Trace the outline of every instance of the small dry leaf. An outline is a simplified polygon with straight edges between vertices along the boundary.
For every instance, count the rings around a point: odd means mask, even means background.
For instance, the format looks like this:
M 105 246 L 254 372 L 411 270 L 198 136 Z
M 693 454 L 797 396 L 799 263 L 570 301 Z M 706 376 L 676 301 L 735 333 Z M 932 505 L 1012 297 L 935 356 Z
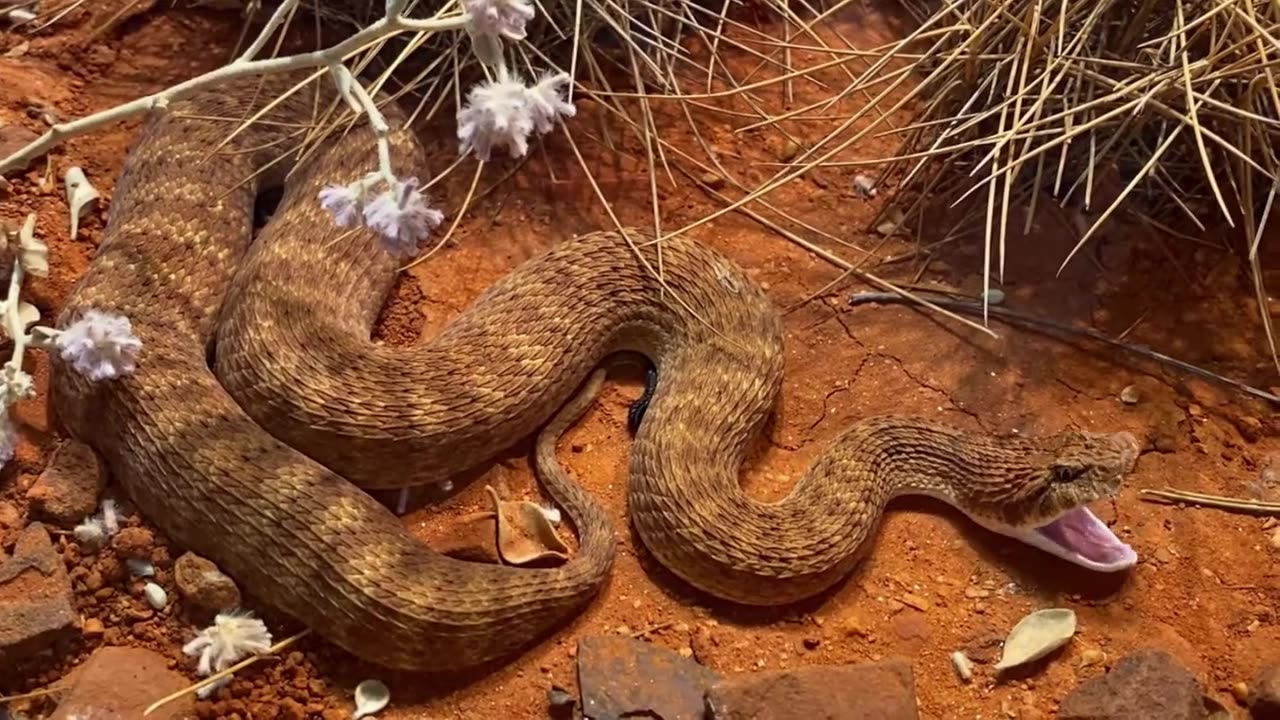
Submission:
M 886 220 L 877 225 L 876 231 L 882 235 L 887 236 L 894 234 L 905 219 L 905 214 L 898 206 L 891 206 L 886 213 Z
M 82 169 L 76 165 L 68 169 L 64 177 L 65 190 L 70 212 L 70 236 L 73 241 L 77 238 L 79 225 L 85 211 L 101 197 L 96 188 L 89 182 Z
M 1000 671 L 1037 660 L 1046 656 L 1069 642 L 1076 632 L 1077 623 L 1074 611 L 1062 608 L 1052 608 L 1033 612 L 1018 622 L 1005 640 L 1002 657 L 995 666 L 996 671 Z
M 1120 399 L 1124 404 L 1131 405 L 1137 404 L 1141 398 L 1139 391 L 1134 385 L 1128 385 L 1120 392 Z
M 388 687 L 380 681 L 372 679 L 361 682 L 354 691 L 355 702 L 355 710 L 352 716 L 353 720 L 357 720 L 375 714 L 384 708 L 389 703 L 390 695 Z
M 530 502 L 501 500 L 492 487 L 486 487 L 494 506 L 493 510 L 473 513 L 458 519 L 448 534 L 448 539 L 437 548 L 443 554 L 466 561 L 520 566 L 549 561 L 554 565 L 569 559 L 568 548 L 555 529 L 559 513 Z
M 485 487 L 493 502 L 497 520 L 497 535 L 498 549 L 503 561 L 513 565 L 524 565 L 546 560 L 567 561 L 569 548 L 560 537 L 544 509 L 535 503 L 524 501 L 502 501 L 490 485 Z

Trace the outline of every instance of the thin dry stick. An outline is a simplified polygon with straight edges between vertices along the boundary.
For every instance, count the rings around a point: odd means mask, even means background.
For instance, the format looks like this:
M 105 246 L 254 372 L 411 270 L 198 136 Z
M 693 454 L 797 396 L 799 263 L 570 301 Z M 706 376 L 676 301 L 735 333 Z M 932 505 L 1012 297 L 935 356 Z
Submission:
M 1156 499 L 1253 514 L 1280 515 L 1280 503 L 1248 500 L 1247 499 L 1203 494 L 1169 488 L 1161 490 L 1152 490 L 1146 489 L 1140 490 L 1140 495 L 1145 499 Z

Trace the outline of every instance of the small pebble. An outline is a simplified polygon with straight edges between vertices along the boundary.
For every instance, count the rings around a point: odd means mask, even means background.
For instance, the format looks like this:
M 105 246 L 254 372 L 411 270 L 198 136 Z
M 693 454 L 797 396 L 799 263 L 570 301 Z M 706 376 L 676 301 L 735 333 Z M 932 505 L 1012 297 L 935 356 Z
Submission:
M 1005 292 L 997 288 L 988 288 L 983 294 L 983 299 L 990 305 L 1001 305 L 1005 299 Z
M 724 177 L 716 173 L 709 171 L 700 176 L 700 182 L 712 189 L 719 189 L 723 187 L 725 183 Z
M 1128 385 L 1120 392 L 1120 399 L 1124 404 L 1131 405 L 1137 404 L 1141 399 L 1138 389 L 1133 385 Z
M 141 558 L 148 557 L 154 542 L 154 537 L 150 530 L 142 527 L 127 527 L 120 530 L 113 540 L 113 545 L 117 552 L 126 557 L 136 557 Z
M 1230 688 L 1230 692 L 1237 702 L 1243 705 L 1248 701 L 1249 693 L 1249 687 L 1245 682 L 1239 681 L 1232 684 Z
M 875 198 L 878 192 L 873 180 L 869 176 L 862 174 L 858 174 L 854 177 L 853 186 L 855 191 L 861 198 Z
M 167 593 L 158 585 L 149 581 L 144 587 L 144 594 L 149 604 L 156 610 L 163 610 L 167 605 Z
M 1101 651 L 1094 648 L 1090 648 L 1083 651 L 1080 664 L 1081 667 L 1086 667 L 1102 663 L 1105 659 L 1105 654 Z
M 155 573 L 154 565 L 150 561 L 134 557 L 130 557 L 126 559 L 126 567 L 131 574 L 136 577 L 152 577 Z
M 90 637 L 96 637 L 100 636 L 104 633 L 105 629 L 104 625 L 101 620 L 94 618 L 87 618 L 82 625 L 82 631 L 85 636 Z

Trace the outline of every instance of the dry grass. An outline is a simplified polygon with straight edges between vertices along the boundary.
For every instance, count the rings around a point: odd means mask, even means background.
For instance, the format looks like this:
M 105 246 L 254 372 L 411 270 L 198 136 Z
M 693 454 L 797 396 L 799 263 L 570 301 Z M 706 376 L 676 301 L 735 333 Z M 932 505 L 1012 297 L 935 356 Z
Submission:
M 998 0 L 946 0 L 940 3 L 904 0 L 920 21 L 940 30 L 896 57 L 910 59 L 922 77 L 917 90 L 922 109 L 904 133 L 901 151 L 883 171 L 898 183 L 897 199 L 909 222 L 917 222 L 939 204 L 963 208 L 961 228 L 982 232 L 986 249 L 985 283 L 1002 274 L 1011 235 L 1030 232 L 1030 219 L 1046 196 L 1083 211 L 1079 240 L 1063 266 L 1119 211 L 1174 235 L 1188 238 L 1174 227 L 1204 229 L 1221 220 L 1241 231 L 1273 357 L 1276 349 L 1258 257 L 1258 246 L 1275 199 L 1277 176 L 1275 141 L 1280 134 L 1280 92 L 1276 87 L 1276 65 L 1280 58 L 1280 4 L 1258 0 Z

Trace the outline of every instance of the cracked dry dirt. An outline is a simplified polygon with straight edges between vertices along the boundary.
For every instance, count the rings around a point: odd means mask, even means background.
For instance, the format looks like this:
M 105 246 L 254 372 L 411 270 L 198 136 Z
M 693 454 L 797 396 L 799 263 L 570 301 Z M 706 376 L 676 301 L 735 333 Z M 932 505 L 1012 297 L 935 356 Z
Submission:
M 743 474 L 747 491 L 762 500 L 781 498 L 812 458 L 850 422 L 871 413 L 916 413 L 987 432 L 1037 434 L 1069 427 L 1132 431 L 1149 440 L 1136 472 L 1115 501 L 1094 508 L 1141 555 L 1142 563 L 1125 577 L 1098 577 L 976 528 L 956 512 L 932 501 L 895 502 L 866 561 L 837 590 L 811 602 L 771 612 L 732 610 L 688 589 L 650 561 L 625 524 L 626 408 L 640 393 L 640 372 L 622 363 L 601 401 L 563 441 L 560 454 L 571 471 L 608 505 L 618 529 L 619 556 L 605 592 L 580 619 L 513 662 L 487 675 L 429 680 L 363 668 L 314 639 L 281 663 L 265 663 L 232 685 L 233 700 L 203 706 L 204 715 L 268 717 L 284 697 L 324 698 L 336 708 L 363 677 L 384 677 L 394 693 L 384 718 L 541 718 L 550 685 L 574 686 L 574 639 L 590 633 L 631 633 L 679 650 L 722 672 L 907 656 L 914 664 L 922 716 L 932 718 L 1044 717 L 1075 684 L 1105 670 L 1080 664 L 1086 650 L 1102 650 L 1110 662 L 1131 649 L 1153 644 L 1174 653 L 1228 706 L 1227 686 L 1250 676 L 1280 648 L 1280 556 L 1259 518 L 1147 503 L 1137 490 L 1168 485 L 1217 494 L 1257 495 L 1260 472 L 1277 449 L 1275 414 L 1231 391 L 1079 342 L 1050 340 L 994 321 L 995 340 L 936 316 L 899 307 L 847 306 L 848 285 L 802 303 L 840 275 L 837 269 L 736 214 L 698 229 L 697 236 L 750 270 L 788 314 L 785 395 L 767 441 Z M 1005 287 L 1010 307 L 1105 331 L 1265 387 L 1276 382 L 1244 269 L 1212 239 L 1201 246 L 1115 224 L 1057 278 L 1055 269 L 1076 241 L 1061 213 L 1039 217 L 1030 238 L 1013 237 Z M 95 17 L 72 15 L 65 26 L 30 39 L 0 32 L 0 124 L 42 131 L 34 103 L 71 118 L 147 93 L 211 67 L 229 53 L 237 34 L 236 14 L 151 9 L 91 41 Z M 608 225 L 590 190 L 563 147 L 552 146 L 474 208 L 452 244 L 403 281 L 378 333 L 389 342 L 410 343 L 432 335 L 490 283 L 558 238 Z M 108 198 L 136 122 L 71 141 L 53 154 L 53 182 L 40 189 L 41 161 L 1 199 L 0 220 L 16 226 L 29 210 L 40 212 L 39 232 L 49 241 L 54 274 L 31 285 L 30 296 L 48 319 L 94 252 L 109 206 L 86 217 L 80 240 L 69 240 L 59 178 L 77 163 Z M 1022 676 L 996 683 L 985 665 L 972 686 L 956 681 L 947 654 L 1004 633 L 1026 612 L 1053 604 L 1075 608 L 1081 633 L 1064 653 Z M 772 202 L 868 248 L 881 240 L 864 229 L 881 201 L 861 201 L 851 191 L 852 172 L 824 171 L 775 193 Z M 404 520 L 425 542 L 439 542 L 456 517 L 485 507 L 484 484 L 534 497 L 525 446 L 502 459 L 441 507 L 416 507 Z M 24 428 L 17 458 L 0 472 L 0 499 L 24 508 L 24 494 L 61 436 L 42 404 L 48 376 L 42 356 L 32 357 L 40 396 L 16 409 Z M 138 622 L 111 601 L 79 596 L 81 614 L 103 620 L 106 640 L 156 648 L 185 668 L 179 648 L 194 630 L 174 615 Z M 878 269 L 886 277 L 975 289 L 982 248 L 957 241 L 942 247 L 923 268 L 920 258 Z M 649 222 L 644 166 L 601 159 L 602 185 L 628 222 Z M 51 683 L 104 640 L 95 636 L 67 648 L 65 654 L 0 677 L 0 695 Z M 662 197 L 669 227 L 691 221 L 714 207 L 686 183 Z M 889 26 L 868 10 L 846 34 L 863 47 L 885 41 Z M 777 135 L 734 137 L 726 130 L 711 141 L 730 154 L 754 143 L 778 153 Z M 859 145 L 859 157 L 887 156 L 891 145 Z M 1138 386 L 1141 402 L 1124 405 L 1118 395 L 1128 385 Z M 898 255 L 912 246 L 895 240 L 879 251 Z M 447 208 L 458 206 L 461 190 L 439 200 Z M 558 182 L 547 183 L 549 156 Z M 454 152 L 446 132 L 440 152 Z M 6 544 L 17 531 L 0 526 Z

